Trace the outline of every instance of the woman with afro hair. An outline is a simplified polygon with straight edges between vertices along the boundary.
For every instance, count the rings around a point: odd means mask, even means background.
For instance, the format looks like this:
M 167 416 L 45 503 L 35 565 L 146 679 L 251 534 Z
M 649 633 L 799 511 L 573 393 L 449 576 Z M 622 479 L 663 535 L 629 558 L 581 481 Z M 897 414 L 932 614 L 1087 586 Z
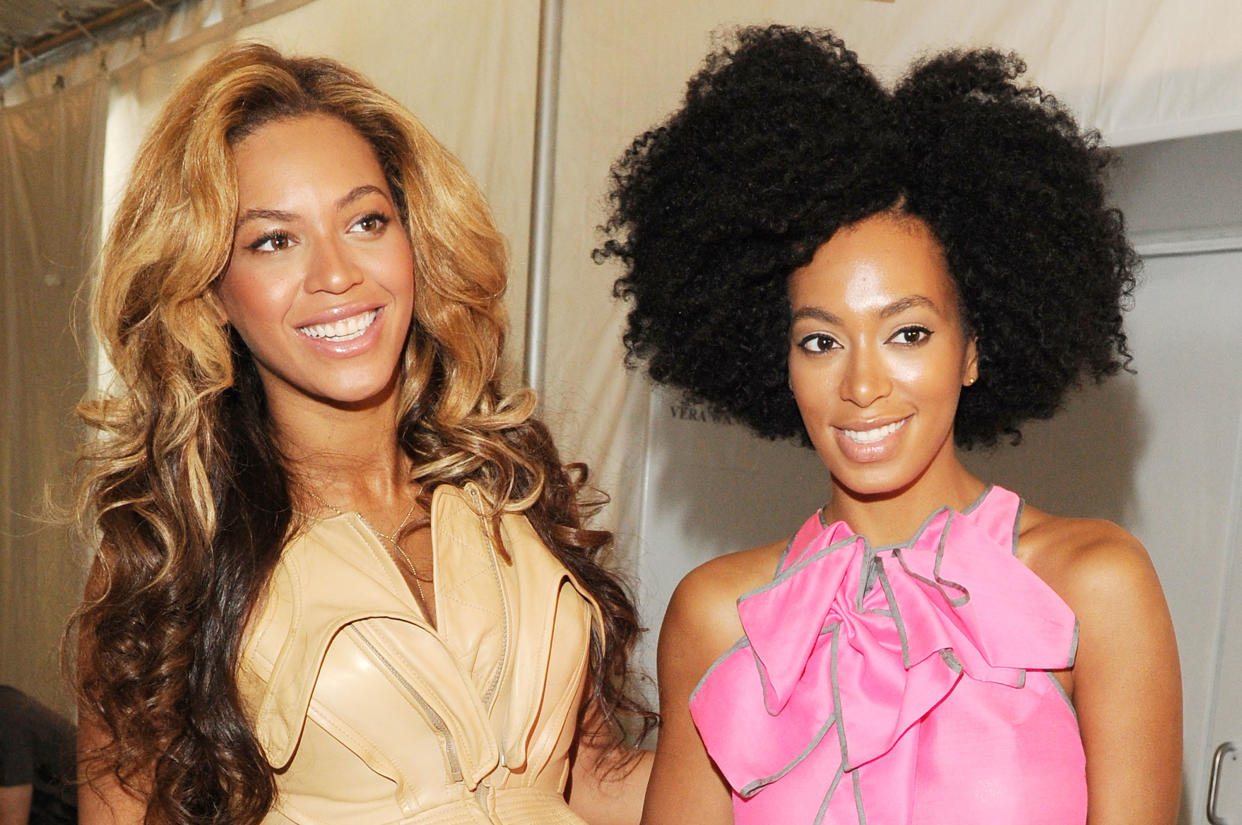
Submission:
M 1023 421 L 1052 416 L 1071 387 L 1116 373 L 1130 360 L 1120 314 L 1134 287 L 1137 263 L 1118 212 L 1105 205 L 1102 176 L 1111 155 L 1053 98 L 1020 82 L 1021 60 L 991 51 L 948 52 L 919 62 L 890 92 L 831 33 L 775 27 L 739 30 L 689 83 L 682 109 L 637 139 L 614 168 L 613 212 L 601 254 L 625 265 L 615 292 L 632 303 L 625 339 L 631 360 L 645 362 L 649 375 L 773 438 L 799 438 L 814 447 L 828 471 L 832 497 L 792 537 L 712 560 L 688 574 L 671 599 L 661 633 L 658 662 L 662 727 L 643 823 L 1030 823 L 1172 823 L 1179 798 L 1181 723 L 1177 650 L 1161 588 L 1143 546 L 1115 524 L 1045 514 L 966 470 L 955 449 L 1018 439 Z

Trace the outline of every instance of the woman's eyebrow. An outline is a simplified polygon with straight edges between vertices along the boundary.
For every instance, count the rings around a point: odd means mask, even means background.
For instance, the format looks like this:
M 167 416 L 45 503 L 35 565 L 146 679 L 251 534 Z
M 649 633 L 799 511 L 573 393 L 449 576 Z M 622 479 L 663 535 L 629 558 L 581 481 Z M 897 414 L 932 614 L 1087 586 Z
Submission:
M 234 228 L 239 228 L 249 221 L 256 220 L 266 220 L 286 222 L 293 220 L 295 216 L 292 213 L 280 210 L 260 208 L 251 208 L 240 214 Z
M 923 295 L 914 294 L 899 299 L 881 308 L 879 312 L 879 318 L 888 318 L 915 307 L 926 307 L 938 312 L 938 307 L 935 302 Z M 820 307 L 810 306 L 800 308 L 792 313 L 792 320 L 796 321 L 805 318 L 810 318 L 832 324 L 841 324 L 841 319 L 832 313 Z
M 369 194 L 375 193 L 387 198 L 387 196 L 382 189 L 372 184 L 364 184 L 354 188 L 349 192 L 336 201 L 335 205 L 338 210 L 343 208 L 355 201 Z
M 939 311 L 934 301 L 922 295 L 915 294 L 901 298 L 880 309 L 879 318 L 888 318 L 915 307 L 926 307 L 934 311 Z
M 806 318 L 810 318 L 832 324 L 842 324 L 841 319 L 837 316 L 820 307 L 811 306 L 807 307 L 802 307 L 793 312 L 791 320 L 795 321 Z
M 292 221 L 296 217 L 293 213 L 281 210 L 262 208 L 251 208 L 240 214 L 235 226 L 240 227 L 251 220 Z M 381 188 L 372 184 L 363 184 L 352 189 L 333 204 L 337 209 L 341 209 L 369 194 L 375 193 L 387 198 L 387 196 Z

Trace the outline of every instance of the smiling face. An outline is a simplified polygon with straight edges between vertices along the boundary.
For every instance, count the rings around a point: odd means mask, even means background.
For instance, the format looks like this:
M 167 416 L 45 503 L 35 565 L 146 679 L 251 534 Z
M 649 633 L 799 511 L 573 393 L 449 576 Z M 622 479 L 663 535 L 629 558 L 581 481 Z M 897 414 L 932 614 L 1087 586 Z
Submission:
M 834 487 L 856 498 L 881 497 L 902 493 L 920 480 L 948 480 L 944 474 L 959 468 L 953 445 L 953 425 L 961 388 L 978 376 L 975 344 L 963 331 L 956 291 L 939 244 L 921 219 L 881 212 L 839 231 L 817 250 L 811 262 L 791 275 L 789 286 L 792 320 L 789 365 L 790 383 L 806 428 L 817 451 L 833 477 Z
M 323 115 L 308 115 L 269 122 L 238 142 L 234 150 L 238 179 L 239 210 L 231 259 L 217 290 L 227 320 L 235 327 L 255 359 L 273 414 L 290 400 L 323 402 L 339 406 L 366 406 L 392 397 L 413 309 L 413 261 L 410 243 L 397 213 L 390 189 L 372 146 L 355 130 L 339 119 Z

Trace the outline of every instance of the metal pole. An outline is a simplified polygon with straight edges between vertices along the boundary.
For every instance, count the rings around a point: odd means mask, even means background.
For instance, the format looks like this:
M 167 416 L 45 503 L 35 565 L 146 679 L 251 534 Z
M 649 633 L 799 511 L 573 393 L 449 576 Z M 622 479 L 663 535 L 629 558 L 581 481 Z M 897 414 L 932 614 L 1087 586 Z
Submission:
M 555 152 L 563 0 L 541 0 L 535 135 L 529 245 L 524 366 L 524 382 L 538 393 L 542 394 L 546 345 L 548 282 L 550 277 L 551 225 L 554 188 L 553 171 Z

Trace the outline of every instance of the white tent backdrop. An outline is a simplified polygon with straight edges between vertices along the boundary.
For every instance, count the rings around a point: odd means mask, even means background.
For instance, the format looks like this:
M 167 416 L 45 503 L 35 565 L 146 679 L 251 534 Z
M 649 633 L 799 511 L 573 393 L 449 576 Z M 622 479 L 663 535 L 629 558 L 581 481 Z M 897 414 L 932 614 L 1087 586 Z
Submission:
M 1231 0 L 1042 0 L 984 3 L 973 0 L 634 0 L 621 2 L 565 0 L 552 229 L 553 240 L 544 410 L 566 458 L 585 458 L 614 501 L 605 522 L 618 530 L 619 565 L 635 576 L 645 620 L 655 629 L 671 587 L 684 569 L 709 555 L 787 533 L 828 488 L 813 454 L 692 420 L 696 412 L 650 390 L 642 378 L 621 370 L 620 328 L 625 308 L 609 298 L 614 269 L 591 264 L 590 251 L 599 241 L 609 166 L 633 136 L 661 119 L 677 104 L 686 80 L 709 48 L 713 32 L 736 24 L 774 22 L 832 27 L 880 74 L 891 79 L 917 54 L 951 46 L 995 46 L 1024 54 L 1034 81 L 1051 90 L 1115 145 L 1138 143 L 1242 128 L 1242 4 Z M 520 358 L 533 139 L 538 0 L 381 0 L 363 5 L 343 0 L 273 0 L 244 4 L 203 1 L 146 41 L 109 47 L 112 86 L 107 135 L 104 211 L 115 200 L 142 130 L 175 81 L 225 41 L 254 37 L 297 52 L 328 54 L 360 69 L 418 114 L 478 177 L 513 248 L 511 366 Z M 1179 584 L 1171 599 L 1185 661 L 1188 772 L 1199 808 L 1199 770 L 1215 655 L 1209 642 L 1217 612 L 1194 592 L 1179 592 L 1185 582 L 1174 548 L 1151 546 L 1162 576 Z M 32 681 L 13 669 L 7 648 L 0 652 L 0 679 Z M 771 505 L 772 490 L 804 489 L 805 500 Z M 84 60 L 56 70 L 73 80 L 96 69 Z M 22 82 L 23 94 L 41 94 L 53 84 L 47 76 Z M 0 604 L 34 596 L 5 590 Z M 1125 518 L 1136 497 L 1107 514 Z
M 106 89 L 96 80 L 5 110 L 0 118 L 0 151 L 5 159 L 0 174 L 0 416 L 0 680 L 39 694 L 50 704 L 64 706 L 68 693 L 59 690 L 58 642 L 67 612 L 81 594 L 82 564 L 67 548 L 69 530 L 46 505 L 46 491 L 63 500 L 68 491 L 63 482 L 80 436 L 71 408 L 88 386 L 79 346 L 80 310 L 74 300 L 97 246 L 97 210 Z

